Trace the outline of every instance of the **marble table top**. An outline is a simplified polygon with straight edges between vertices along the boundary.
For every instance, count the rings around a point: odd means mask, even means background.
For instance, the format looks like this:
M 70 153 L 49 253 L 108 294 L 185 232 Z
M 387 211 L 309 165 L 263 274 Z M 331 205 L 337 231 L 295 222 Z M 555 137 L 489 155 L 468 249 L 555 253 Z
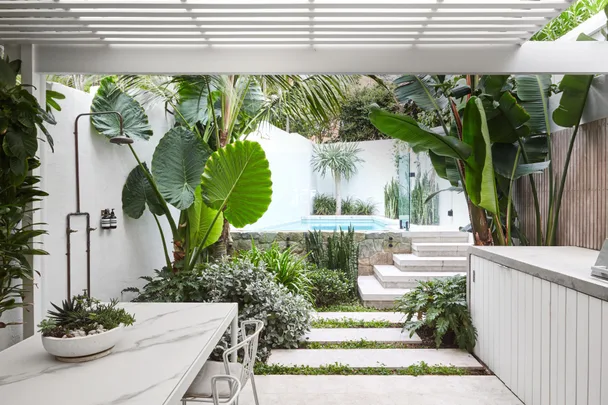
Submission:
M 125 328 L 123 336 L 110 355 L 94 361 L 76 364 L 62 363 L 56 360 L 43 349 L 40 335 L 36 334 L 20 343 L 0 352 L 0 404 L 8 405 L 177 405 L 185 392 L 238 312 L 237 304 L 225 303 L 192 304 L 188 303 L 126 303 L 120 305 L 135 315 L 136 323 L 131 327 Z

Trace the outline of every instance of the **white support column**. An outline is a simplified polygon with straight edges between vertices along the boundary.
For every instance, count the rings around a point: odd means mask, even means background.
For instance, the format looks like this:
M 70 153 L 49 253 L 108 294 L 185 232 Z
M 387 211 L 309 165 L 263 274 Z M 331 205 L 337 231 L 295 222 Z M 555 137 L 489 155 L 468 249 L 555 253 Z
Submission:
M 31 263 L 34 270 L 34 278 L 33 287 L 31 282 L 23 283 L 30 286 L 30 290 L 25 299 L 31 306 L 23 312 L 23 338 L 31 337 L 35 332 L 37 324 L 42 320 L 43 302 L 43 292 L 44 256 L 35 255 L 30 257 Z M 41 106 L 45 109 L 46 101 L 46 75 L 36 73 L 36 58 L 35 45 L 22 45 L 20 49 L 20 58 L 22 62 L 21 69 L 21 83 L 33 85 L 28 89 L 37 99 Z M 41 177 L 40 188 L 44 190 L 45 181 L 44 170 L 45 154 L 49 144 L 39 141 L 38 156 L 42 164 L 39 168 L 35 169 L 34 174 Z M 29 220 L 33 223 L 45 223 L 44 199 L 33 206 L 38 210 L 33 212 Z M 44 235 L 35 239 L 35 242 L 43 244 L 38 247 L 43 248 Z M 45 137 L 40 131 L 39 136 Z

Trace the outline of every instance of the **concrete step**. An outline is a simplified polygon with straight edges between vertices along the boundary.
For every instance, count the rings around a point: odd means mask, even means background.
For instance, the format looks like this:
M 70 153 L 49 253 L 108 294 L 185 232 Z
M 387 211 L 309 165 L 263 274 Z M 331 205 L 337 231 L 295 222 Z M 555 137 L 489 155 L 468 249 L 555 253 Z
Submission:
M 426 230 L 424 231 L 405 231 L 402 236 L 411 238 L 412 243 L 418 242 L 421 243 L 469 243 L 471 234 L 467 232 L 439 230 Z
M 394 323 L 402 323 L 405 318 L 404 314 L 399 312 L 316 312 L 312 315 L 314 319 L 341 320 L 345 319 L 368 322 L 373 321 L 384 321 Z
M 354 342 L 362 340 L 386 343 L 419 343 L 422 341 L 415 333 L 411 338 L 408 332 L 403 333 L 401 328 L 313 328 L 310 332 L 305 335 L 303 340 L 311 342 L 329 343 Z
M 392 308 L 396 299 L 404 295 L 409 289 L 394 288 L 388 289 L 383 287 L 376 278 L 375 276 L 358 276 L 358 288 L 360 297 L 365 306 L 382 309 Z
M 457 275 L 466 275 L 466 272 L 455 272 L 439 271 L 441 272 L 427 271 L 416 272 L 410 271 L 403 271 L 392 265 L 374 265 L 374 273 L 380 284 L 385 288 L 403 288 L 408 289 L 415 288 L 418 284 L 419 281 L 428 281 L 432 279 L 449 277 Z
M 422 257 L 467 257 L 468 248 L 472 245 L 468 243 L 424 243 L 416 242 L 412 244 L 412 253 L 417 256 Z
M 355 368 L 378 367 L 383 367 L 395 369 L 400 369 L 424 362 L 432 366 L 442 365 L 476 369 L 484 368 L 472 355 L 463 350 L 457 349 L 330 349 L 274 349 L 268 360 L 268 365 L 300 366 L 321 367 L 337 363 Z
M 433 272 L 459 272 L 466 271 L 468 267 L 467 261 L 467 257 L 421 257 L 411 254 L 394 254 L 393 259 L 394 265 L 402 271 L 422 272 L 426 271 Z

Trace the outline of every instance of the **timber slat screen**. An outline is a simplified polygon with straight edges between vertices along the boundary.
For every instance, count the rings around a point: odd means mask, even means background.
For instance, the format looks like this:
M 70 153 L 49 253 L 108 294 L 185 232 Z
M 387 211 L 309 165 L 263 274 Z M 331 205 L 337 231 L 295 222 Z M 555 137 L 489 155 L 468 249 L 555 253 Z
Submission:
M 608 119 L 601 119 L 581 126 L 574 146 L 563 197 L 556 242 L 562 246 L 576 246 L 599 250 L 607 236 L 607 218 L 608 188 L 607 164 L 608 154 Z M 528 177 L 519 179 L 515 202 L 522 229 L 532 245 L 536 242 L 534 205 Z M 552 136 L 553 143 L 552 148 L 554 167 L 558 170 L 553 174 L 558 179 L 565 160 L 572 129 L 557 131 Z M 534 175 L 539 193 L 540 206 L 544 232 L 546 225 L 548 202 L 548 170 L 543 173 Z

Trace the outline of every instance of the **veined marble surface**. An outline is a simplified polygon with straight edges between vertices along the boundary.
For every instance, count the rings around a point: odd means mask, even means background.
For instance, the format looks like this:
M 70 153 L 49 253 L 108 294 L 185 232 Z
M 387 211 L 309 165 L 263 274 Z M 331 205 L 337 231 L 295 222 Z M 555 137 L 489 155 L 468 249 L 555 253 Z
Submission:
M 76 364 L 62 363 L 56 360 L 43 349 L 39 334 L 0 352 L 0 405 L 178 405 L 185 392 L 238 312 L 237 304 L 225 303 L 194 304 L 186 303 L 126 303 L 120 305 L 135 315 L 136 321 L 132 327 L 125 328 L 122 340 L 116 345 L 109 356 L 89 362 Z

